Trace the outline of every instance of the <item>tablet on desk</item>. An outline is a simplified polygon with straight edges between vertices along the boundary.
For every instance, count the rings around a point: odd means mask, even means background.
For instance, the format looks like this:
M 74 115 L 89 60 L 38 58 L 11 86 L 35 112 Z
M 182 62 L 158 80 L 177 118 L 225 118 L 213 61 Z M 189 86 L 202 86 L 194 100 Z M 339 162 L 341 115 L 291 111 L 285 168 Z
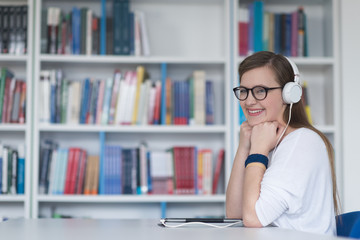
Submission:
M 167 227 L 179 227 L 191 225 L 201 225 L 206 226 L 219 227 L 223 228 L 233 226 L 243 226 L 243 224 L 242 219 L 224 218 L 161 218 L 160 221 L 161 225 Z

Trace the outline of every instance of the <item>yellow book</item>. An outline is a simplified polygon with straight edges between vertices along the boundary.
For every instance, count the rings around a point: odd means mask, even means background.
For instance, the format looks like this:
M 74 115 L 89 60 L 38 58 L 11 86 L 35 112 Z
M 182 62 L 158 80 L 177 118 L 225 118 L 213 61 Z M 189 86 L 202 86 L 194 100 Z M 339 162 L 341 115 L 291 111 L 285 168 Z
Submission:
M 307 92 L 307 83 L 305 80 L 302 87 L 303 92 L 302 97 L 302 102 L 304 106 L 306 114 L 308 118 L 309 123 L 312 124 L 313 124 L 311 112 L 311 110 L 308 99 Z
M 134 109 L 132 119 L 132 123 L 133 125 L 136 124 L 138 116 L 138 107 L 139 103 L 140 93 L 141 84 L 143 83 L 145 74 L 145 68 L 142 66 L 138 66 L 136 71 L 136 75 L 137 79 L 135 96 Z

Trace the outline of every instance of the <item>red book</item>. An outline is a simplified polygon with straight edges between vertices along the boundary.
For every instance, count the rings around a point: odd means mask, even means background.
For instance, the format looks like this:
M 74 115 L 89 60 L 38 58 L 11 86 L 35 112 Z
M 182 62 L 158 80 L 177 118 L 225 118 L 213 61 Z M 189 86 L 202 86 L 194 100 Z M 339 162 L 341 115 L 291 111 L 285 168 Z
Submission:
M 220 175 L 224 160 L 224 149 L 221 149 L 218 154 L 217 159 L 214 175 L 212 187 L 212 192 L 214 195 L 217 191 L 218 184 Z
M 75 148 L 75 151 L 73 159 L 73 165 L 71 169 L 70 178 L 70 191 L 69 189 L 70 194 L 75 194 L 76 187 L 77 181 L 77 174 L 79 170 L 81 150 L 79 148 Z
M 195 194 L 195 179 L 194 168 L 195 170 L 194 161 L 194 147 L 174 147 L 173 152 L 174 150 L 174 162 L 175 172 L 176 194 Z
M 78 174 L 77 175 L 78 177 L 76 183 L 77 183 L 76 188 L 76 194 L 81 194 L 83 193 L 83 189 L 85 173 L 86 166 L 87 154 L 85 150 L 80 150 L 80 154 Z
M 161 96 L 161 82 L 159 81 L 157 81 L 155 86 L 156 90 L 155 101 L 154 114 L 153 118 L 154 118 L 153 124 L 160 124 L 160 114 Z
M 248 52 L 248 23 L 246 22 L 239 22 L 238 25 L 239 43 L 239 55 L 242 56 L 246 56 Z
M 71 184 L 71 175 L 73 167 L 75 160 L 75 148 L 69 148 L 68 155 L 68 161 L 66 173 L 65 183 L 64 190 L 64 194 L 71 194 L 70 186 Z
M 248 54 L 249 48 L 249 9 L 247 8 L 239 8 L 239 13 L 238 32 L 238 47 L 239 55 L 241 56 L 245 56 Z

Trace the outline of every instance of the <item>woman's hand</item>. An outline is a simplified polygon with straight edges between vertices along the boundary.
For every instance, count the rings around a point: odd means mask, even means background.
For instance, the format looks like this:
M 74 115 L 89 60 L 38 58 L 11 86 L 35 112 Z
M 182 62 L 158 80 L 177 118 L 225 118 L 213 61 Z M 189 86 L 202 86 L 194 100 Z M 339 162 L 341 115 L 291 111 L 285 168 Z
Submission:
M 280 125 L 277 121 L 272 121 L 274 122 L 267 122 L 261 123 L 253 127 L 252 130 L 250 142 L 251 142 L 251 147 L 250 154 L 259 153 L 267 156 L 269 153 L 275 146 L 284 129 L 284 126 Z

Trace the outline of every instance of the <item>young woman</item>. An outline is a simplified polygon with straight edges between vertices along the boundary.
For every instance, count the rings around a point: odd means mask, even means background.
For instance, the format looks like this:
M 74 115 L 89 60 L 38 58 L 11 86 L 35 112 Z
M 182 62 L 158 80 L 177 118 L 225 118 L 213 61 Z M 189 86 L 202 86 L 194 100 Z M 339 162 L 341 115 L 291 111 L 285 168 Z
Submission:
M 291 229 L 335 235 L 336 231 L 335 215 L 337 211 L 337 195 L 333 149 L 327 137 L 312 126 L 308 121 L 303 105 L 299 100 L 301 96 L 301 88 L 298 82 L 298 71 L 296 65 L 282 55 L 263 51 L 254 54 L 246 58 L 239 66 L 240 87 L 234 88 L 234 93 L 239 100 L 247 120 L 240 126 L 240 141 L 234 161 L 226 195 L 226 214 L 228 218 L 242 218 L 245 226 L 250 227 L 260 227 L 270 225 Z M 293 85 L 295 92 L 290 94 L 289 101 L 288 85 Z

